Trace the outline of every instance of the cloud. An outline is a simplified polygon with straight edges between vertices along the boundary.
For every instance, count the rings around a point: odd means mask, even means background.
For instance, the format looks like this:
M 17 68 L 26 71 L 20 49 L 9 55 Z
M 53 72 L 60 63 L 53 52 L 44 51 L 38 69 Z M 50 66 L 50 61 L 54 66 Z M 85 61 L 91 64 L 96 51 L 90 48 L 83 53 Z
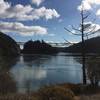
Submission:
M 38 89 L 39 85 L 38 87 L 37 81 L 40 81 L 46 78 L 47 76 L 47 70 L 45 70 L 42 68 L 38 67 L 34 67 L 24 66 L 25 67 L 21 66 L 20 67 L 16 68 L 18 69 L 12 68 L 12 71 L 10 73 L 14 76 L 14 80 L 17 82 L 18 86 L 23 87 L 24 87 L 24 89 L 20 88 L 19 88 L 16 90 L 20 93 L 26 93 L 27 91 L 27 86 L 31 87 L 32 85 L 32 88 L 37 89 Z M 34 80 L 36 81 L 33 81 Z M 31 83 L 33 84 L 30 84 Z
M 81 5 L 78 6 L 78 10 L 82 10 L 82 7 L 83 5 L 83 9 L 86 10 L 92 10 L 93 8 L 93 6 L 100 6 L 100 0 L 82 0 Z
M 50 34 L 47 35 L 53 37 L 56 35 L 52 33 Z
M 87 33 L 92 35 L 89 35 L 90 39 L 92 37 L 100 36 L 100 25 L 96 23 L 93 23 L 93 22 L 86 22 L 84 23 L 84 34 L 87 34 Z M 76 30 L 72 29 L 71 27 L 70 30 L 72 31 L 67 33 L 69 33 L 69 35 L 73 35 L 73 34 L 71 34 L 71 32 L 75 34 L 78 34 Z M 77 29 L 80 30 L 81 33 L 81 27 L 79 27 Z M 92 34 L 92 33 L 94 33 Z M 70 27 L 70 26 L 69 26 Z M 80 34 L 80 33 L 79 33 Z M 75 35 L 74 36 L 75 36 Z
M 89 22 L 85 22 L 84 24 L 84 28 L 85 32 L 90 32 L 92 29 L 93 31 L 92 32 L 100 32 L 100 25 L 95 23 Z M 97 33 L 95 33 L 95 34 L 96 34 Z
M 78 10 L 82 11 L 81 10 L 83 9 L 84 10 L 91 10 L 92 8 L 90 4 L 85 0 L 83 1 L 82 1 L 81 5 L 78 6 Z
M 43 0 L 32 0 L 32 3 L 37 5 L 38 6 L 43 2 L 45 1 Z
M 55 41 L 49 41 L 45 40 L 47 44 L 48 43 L 55 43 Z
M 47 30 L 47 28 L 39 26 L 27 26 L 21 23 L 17 22 L 0 22 L 0 30 L 3 32 L 9 32 L 7 33 L 12 32 L 18 33 L 24 36 L 30 36 L 35 34 L 44 35 L 48 33 Z
M 100 0 L 82 0 L 81 4 L 76 8 L 80 11 L 83 9 L 85 11 L 89 11 L 96 15 L 96 16 L 100 18 Z M 83 7 L 82 8 L 82 6 L 83 6 Z
M 100 33 L 100 25 L 92 22 L 85 22 L 84 25 L 84 33 L 94 33 L 94 34 L 90 36 L 96 36 L 100 34 L 99 31 Z M 80 29 L 80 28 L 79 27 L 79 29 Z
M 98 9 L 96 13 L 97 16 L 100 16 L 100 9 Z
M 4 0 L 1 0 L 0 3 L 0 9 L 2 9 L 0 12 L 0 18 L 3 19 L 7 18 L 11 19 L 15 19 L 19 21 L 35 20 L 37 20 L 41 18 L 45 18 L 47 20 L 60 17 L 60 14 L 54 9 L 47 9 L 46 7 L 42 7 L 37 9 L 31 7 L 33 6 L 29 5 L 26 5 L 18 4 L 14 6 L 11 6 L 8 2 L 4 2 Z
M 39 19 L 40 17 L 44 18 L 48 20 L 49 19 L 51 19 L 55 17 L 56 18 L 60 17 L 60 16 L 56 10 L 54 9 L 47 9 L 44 7 L 40 7 L 42 8 L 36 9 L 32 12 L 32 16 L 33 15 L 35 19 Z
M 1 8 L 0 14 L 4 13 L 6 9 L 9 9 L 11 5 L 9 3 L 5 2 L 3 1 L 5 0 L 0 0 L 0 10 Z
M 58 21 L 59 23 L 63 22 L 63 19 L 59 19 Z

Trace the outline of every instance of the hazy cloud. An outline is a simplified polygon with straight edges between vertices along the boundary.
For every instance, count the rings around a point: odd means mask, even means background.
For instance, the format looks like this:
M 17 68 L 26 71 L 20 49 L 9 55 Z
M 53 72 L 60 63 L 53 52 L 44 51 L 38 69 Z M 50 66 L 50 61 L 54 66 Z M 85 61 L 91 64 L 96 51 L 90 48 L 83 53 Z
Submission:
M 96 15 L 100 17 L 100 9 L 98 9 L 96 13 Z
M 96 37 L 96 36 L 100 36 L 100 33 L 99 33 L 100 32 L 100 25 L 99 24 L 93 23 L 92 22 L 86 22 L 84 26 L 85 27 L 85 32 L 90 32 L 92 30 L 92 32 L 91 33 L 95 33 L 90 36 L 90 37 Z M 86 27 L 85 26 L 86 26 Z
M 63 19 L 59 19 L 58 21 L 59 23 L 63 22 Z
M 90 33 L 93 33 L 93 34 L 89 35 L 89 37 L 96 37 L 96 36 L 100 36 L 100 25 L 99 24 L 93 23 L 92 22 L 86 22 L 84 23 L 84 33 L 89 33 L 90 34 Z M 67 33 L 69 33 L 69 35 L 72 35 L 77 33 L 78 34 L 77 31 L 71 28 L 71 26 L 69 26 L 69 28 L 72 31 Z M 77 29 L 80 30 L 81 33 L 81 27 L 79 27 Z M 73 32 L 71 33 L 71 32 Z M 72 33 L 74 33 L 72 34 Z M 79 34 L 80 34 L 80 33 Z M 74 35 L 75 36 L 75 35 Z
M 56 35 L 52 33 L 53 34 L 48 34 L 49 36 L 54 37 Z
M 47 34 L 47 28 L 39 26 L 27 26 L 21 23 L 17 22 L 0 22 L 0 30 L 3 32 L 13 32 L 18 33 L 25 36 L 30 36 L 36 34 L 43 35 Z
M 43 0 L 32 0 L 32 3 L 37 5 L 38 6 L 43 2 L 45 1 Z

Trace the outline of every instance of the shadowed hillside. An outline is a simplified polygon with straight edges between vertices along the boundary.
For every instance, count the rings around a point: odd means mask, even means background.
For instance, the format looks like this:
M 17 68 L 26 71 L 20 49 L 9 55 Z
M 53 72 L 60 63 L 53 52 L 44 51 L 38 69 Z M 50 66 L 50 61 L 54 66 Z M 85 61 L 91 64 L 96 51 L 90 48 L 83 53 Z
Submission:
M 88 53 L 100 53 L 100 37 L 94 37 L 96 38 L 92 38 L 85 41 L 85 52 Z M 67 47 L 65 51 L 68 52 L 76 53 L 80 53 L 82 50 L 82 43 L 80 42 L 71 46 Z
M 15 41 L 10 37 L 8 35 L 4 34 L 1 32 L 0 33 L 0 55 L 5 56 L 17 56 L 18 55 L 20 51 L 19 47 Z

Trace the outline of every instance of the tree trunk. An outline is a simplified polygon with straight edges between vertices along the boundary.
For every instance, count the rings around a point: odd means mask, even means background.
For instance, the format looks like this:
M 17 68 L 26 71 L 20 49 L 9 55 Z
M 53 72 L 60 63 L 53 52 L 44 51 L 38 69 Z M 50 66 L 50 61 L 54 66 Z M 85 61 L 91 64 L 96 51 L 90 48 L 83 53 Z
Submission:
M 81 35 L 82 41 L 82 53 L 81 51 L 82 55 L 82 64 L 83 76 L 83 84 L 84 84 L 88 83 L 86 81 L 86 71 L 85 68 L 86 70 L 85 65 L 85 59 L 86 61 L 85 54 L 86 56 L 85 52 L 86 54 L 85 49 L 86 49 L 85 46 L 84 33 L 84 21 L 83 10 L 82 10 L 81 14 L 82 20 L 81 29 L 82 37 Z

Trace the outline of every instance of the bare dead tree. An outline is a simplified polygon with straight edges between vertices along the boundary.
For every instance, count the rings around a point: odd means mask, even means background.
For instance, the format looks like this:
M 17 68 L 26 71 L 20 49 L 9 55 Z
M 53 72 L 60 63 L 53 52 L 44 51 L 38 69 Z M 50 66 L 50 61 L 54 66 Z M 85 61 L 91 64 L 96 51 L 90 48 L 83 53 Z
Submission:
M 82 51 L 81 49 L 82 57 L 82 63 L 83 77 L 83 84 L 86 84 L 87 83 L 86 78 L 87 80 L 86 75 L 86 69 L 85 64 L 86 60 L 85 57 L 86 59 L 85 55 L 86 57 L 85 46 L 85 39 L 87 38 L 88 40 L 88 36 L 89 36 L 95 33 L 97 31 L 94 31 L 96 27 L 96 26 L 91 27 L 91 24 L 86 24 L 86 21 L 90 15 L 90 13 L 85 11 L 84 11 L 83 7 L 84 9 L 83 5 L 82 8 L 80 12 L 81 18 L 81 22 L 78 28 L 77 28 L 73 26 L 71 26 L 72 30 L 69 29 L 65 27 L 65 30 L 70 33 L 74 35 L 82 37 L 81 38 L 81 45 Z M 75 32 L 75 33 L 71 31 L 74 30 Z M 93 21 L 95 21 L 94 19 Z

